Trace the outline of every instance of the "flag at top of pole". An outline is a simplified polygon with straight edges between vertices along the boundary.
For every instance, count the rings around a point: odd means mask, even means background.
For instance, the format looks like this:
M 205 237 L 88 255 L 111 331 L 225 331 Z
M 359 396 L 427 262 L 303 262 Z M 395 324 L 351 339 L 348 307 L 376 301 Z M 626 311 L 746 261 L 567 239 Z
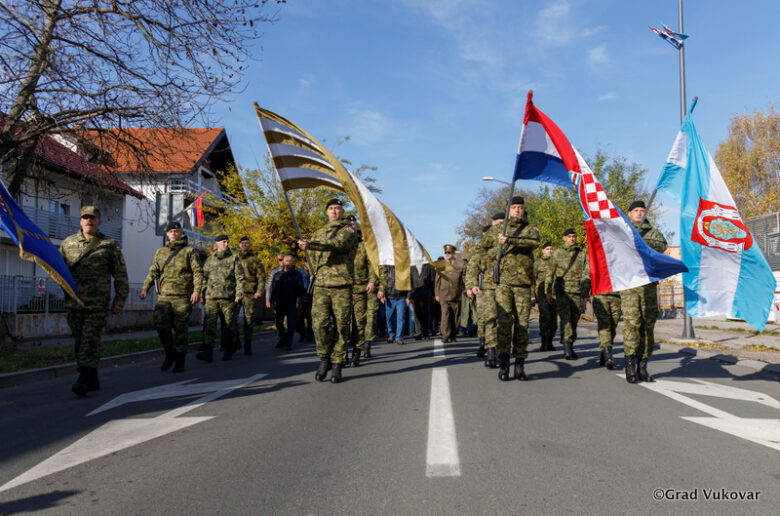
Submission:
M 651 249 L 622 212 L 610 200 L 586 162 L 555 123 L 533 105 L 531 92 L 529 92 L 513 180 L 526 179 L 547 182 L 574 189 L 577 194 L 585 222 L 593 294 L 601 294 L 631 288 L 654 282 L 687 270 L 680 261 Z
M 662 29 L 658 29 L 651 26 L 647 26 L 651 30 L 674 47 L 679 50 L 683 45 L 684 40 L 690 36 L 680 33 L 673 31 L 667 26 L 664 24 Z
M 684 119 L 681 129 L 676 138 L 656 187 L 681 203 L 680 235 L 682 259 L 691 271 L 683 275 L 686 309 L 691 318 L 713 315 L 727 315 L 742 319 L 761 332 L 764 328 L 772 305 L 776 283 L 773 273 L 763 254 L 744 223 L 718 168 L 699 137 L 691 115 L 698 99 L 694 99 Z

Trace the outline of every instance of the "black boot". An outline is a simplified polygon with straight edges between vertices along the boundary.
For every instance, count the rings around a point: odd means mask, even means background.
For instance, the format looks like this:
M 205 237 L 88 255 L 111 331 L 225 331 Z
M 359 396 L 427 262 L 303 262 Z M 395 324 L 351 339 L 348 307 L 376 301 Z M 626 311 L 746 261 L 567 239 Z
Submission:
M 186 353 L 182 352 L 176 354 L 174 366 L 171 372 L 178 373 L 183 372 L 185 367 L 185 359 Z
M 98 376 L 98 372 L 96 368 L 88 368 L 89 378 L 87 389 L 89 391 L 95 391 L 100 389 L 100 385 Z
M 329 358 L 325 357 L 321 357 L 319 366 L 316 374 L 315 375 L 315 380 L 320 381 L 324 381 L 326 377 L 328 372 L 331 368 L 331 363 Z
M 362 352 L 362 350 L 356 347 L 353 351 L 351 362 L 353 367 L 358 367 L 360 364 L 360 359 Z
M 604 366 L 606 361 L 605 352 L 606 350 L 603 348 L 600 349 L 599 366 L 603 367 Z
M 244 341 L 243 354 L 246 355 L 252 355 L 252 334 L 250 333 L 244 335 Z
M 485 338 L 480 338 L 479 341 L 480 345 L 477 352 L 477 357 L 482 358 L 486 356 Z
M 547 350 L 547 342 L 546 337 L 542 335 L 541 338 L 541 345 L 539 351 L 540 352 L 548 351 Z
M 528 378 L 524 370 L 524 359 L 516 357 L 514 365 L 514 378 L 520 381 L 527 381 Z
M 614 369 L 615 365 L 614 359 L 612 353 L 612 346 L 605 348 L 605 364 L 606 368 L 610 370 Z
M 498 376 L 499 380 L 504 381 L 509 381 L 509 353 L 501 353 L 498 357 L 499 369 Z
M 90 380 L 90 374 L 88 368 L 84 367 L 78 367 L 79 375 L 76 381 L 72 386 L 72 390 L 76 395 L 80 397 L 84 397 L 88 391 Z
M 336 363 L 334 364 L 333 365 L 333 371 L 331 377 L 331 383 L 339 383 L 342 381 L 342 377 L 341 373 L 342 365 L 341 363 Z
M 547 351 L 555 351 L 555 349 L 553 345 L 553 342 L 554 336 L 548 336 L 547 339 Z
M 213 363 L 213 349 L 210 347 L 205 347 L 196 354 L 196 359 L 204 361 L 208 363 Z
M 498 359 L 496 350 L 495 346 L 487 349 L 487 357 L 485 361 L 485 366 L 489 368 L 496 368 Z
M 167 351 L 166 349 L 164 361 L 161 366 L 161 371 L 165 371 L 169 370 L 172 366 L 174 362 L 174 355 L 172 351 Z
M 363 351 L 364 349 L 363 355 L 364 359 L 368 359 L 372 357 L 370 352 L 371 346 L 371 342 L 366 342 L 365 341 Z
M 638 383 L 637 370 L 637 360 L 636 356 L 630 355 L 626 355 L 625 360 L 625 374 L 627 382 L 633 384 Z
M 639 361 L 638 366 L 638 380 L 645 382 L 655 382 L 654 378 L 648 374 L 647 367 L 648 359 L 646 358 Z
M 564 350 L 564 356 L 565 360 L 572 360 L 576 357 L 573 356 L 573 349 L 572 343 L 568 342 L 564 342 L 563 344 Z

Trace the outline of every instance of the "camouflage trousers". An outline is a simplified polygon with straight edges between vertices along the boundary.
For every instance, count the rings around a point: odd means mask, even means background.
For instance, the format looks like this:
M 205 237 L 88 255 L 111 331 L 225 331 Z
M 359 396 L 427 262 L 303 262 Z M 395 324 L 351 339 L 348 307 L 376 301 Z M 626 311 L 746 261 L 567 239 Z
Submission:
M 347 347 L 351 337 L 352 285 L 340 287 L 323 287 L 315 285 L 312 303 L 312 316 L 317 355 L 321 358 L 329 357 L 333 363 L 345 363 Z M 330 318 L 332 314 L 335 322 L 336 339 L 332 339 L 329 330 Z
M 654 343 L 654 326 L 659 312 L 657 300 L 657 285 L 653 283 L 621 292 L 621 305 L 624 321 L 623 339 L 625 355 L 634 355 L 640 360 L 648 358 L 652 355 Z
M 379 302 L 377 295 L 375 294 L 367 294 L 366 320 L 364 328 L 364 342 L 371 342 L 375 339 L 377 326 L 378 322 Z
M 477 296 L 477 307 L 480 330 L 482 332 L 486 348 L 496 347 L 498 342 L 498 310 L 496 302 L 496 289 L 482 289 Z
M 574 343 L 577 338 L 577 326 L 581 313 L 581 299 L 579 294 L 567 293 L 556 293 L 555 306 L 560 322 L 561 343 Z
M 100 358 L 100 350 L 101 336 L 108 319 L 108 310 L 104 307 L 99 308 L 89 308 L 67 309 L 67 321 L 75 341 L 75 353 L 77 366 L 97 369 Z
M 531 305 L 531 287 L 522 287 L 499 285 L 496 290 L 497 322 L 497 350 L 499 354 L 508 353 L 511 345 L 513 356 L 517 358 L 526 358 L 528 354 L 527 350 L 529 339 L 528 330 Z
M 539 314 L 539 321 L 540 335 L 544 337 L 548 337 L 552 338 L 555 334 L 557 329 L 557 312 L 555 304 L 556 301 L 554 297 L 552 303 L 547 303 L 546 295 L 543 288 L 539 288 L 536 293 L 536 301 Z
M 483 311 L 480 307 L 480 301 L 483 290 L 480 294 L 475 297 L 476 308 L 476 315 L 477 333 L 477 337 L 481 339 L 485 338 L 484 326 Z
M 255 300 L 253 293 L 243 293 L 241 302 L 238 306 L 236 312 L 237 317 L 241 308 L 243 308 L 244 314 L 243 324 L 244 334 L 244 338 L 246 341 L 248 336 L 251 341 L 251 336 L 253 332 L 253 328 L 256 312 L 257 314 L 256 304 L 258 300 Z
M 237 342 L 237 317 L 239 304 L 235 303 L 233 299 L 213 299 L 207 298 L 205 304 L 205 316 L 204 347 L 212 348 L 216 338 L 216 333 L 217 321 L 221 313 L 223 315 L 225 323 L 223 327 L 222 342 L 225 347 L 229 342 L 234 346 Z
M 188 324 L 193 308 L 189 296 L 168 296 L 160 295 L 155 306 L 153 316 L 154 324 L 166 353 L 186 353 L 188 346 Z
M 621 301 L 620 296 L 604 295 L 597 295 L 593 297 L 593 307 L 595 316 L 597 320 L 600 349 L 604 349 L 608 347 L 612 347 L 616 333 L 616 329 L 621 316 Z
M 352 292 L 352 323 L 350 344 L 362 350 L 366 335 L 367 303 L 369 295 L 366 291 L 367 285 L 354 285 Z

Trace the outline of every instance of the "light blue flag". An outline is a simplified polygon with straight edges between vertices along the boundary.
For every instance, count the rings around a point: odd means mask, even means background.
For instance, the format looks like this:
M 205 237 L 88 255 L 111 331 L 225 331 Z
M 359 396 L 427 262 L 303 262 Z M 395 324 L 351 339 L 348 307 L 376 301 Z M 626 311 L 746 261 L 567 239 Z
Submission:
M 656 187 L 679 201 L 681 206 L 681 223 L 680 230 L 682 261 L 689 268 L 689 273 L 682 273 L 687 312 L 692 317 L 726 315 L 744 320 L 761 332 L 765 327 L 772 304 L 776 283 L 773 273 L 760 249 L 741 218 L 733 199 L 716 165 L 700 140 L 691 116 L 696 100 L 694 100 L 685 118 Z

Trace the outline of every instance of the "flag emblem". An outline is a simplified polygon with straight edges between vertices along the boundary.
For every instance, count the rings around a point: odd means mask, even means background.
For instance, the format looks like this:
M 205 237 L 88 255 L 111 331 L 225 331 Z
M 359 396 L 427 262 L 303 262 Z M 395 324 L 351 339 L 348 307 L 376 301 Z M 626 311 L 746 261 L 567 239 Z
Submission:
M 750 249 L 753 243 L 752 237 L 741 218 L 736 207 L 723 205 L 700 198 L 699 208 L 691 239 L 695 242 L 705 246 L 721 249 L 728 252 L 735 253 Z

